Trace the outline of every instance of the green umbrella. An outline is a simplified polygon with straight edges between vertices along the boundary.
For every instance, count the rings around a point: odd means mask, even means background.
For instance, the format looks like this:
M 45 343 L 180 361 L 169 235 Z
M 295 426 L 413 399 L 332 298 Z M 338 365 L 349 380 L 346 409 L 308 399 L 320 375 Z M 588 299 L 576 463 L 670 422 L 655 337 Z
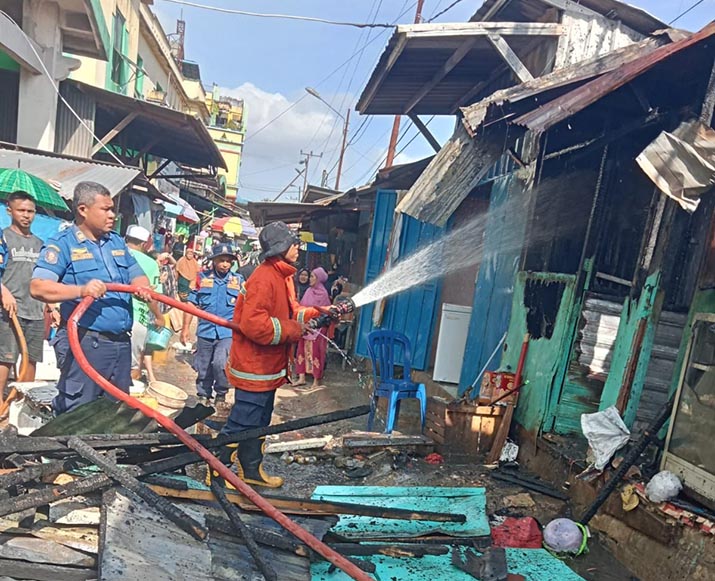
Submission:
M 24 192 L 31 196 L 38 205 L 44 208 L 55 210 L 70 211 L 64 200 L 52 186 L 45 181 L 20 169 L 4 169 L 0 168 L 0 198 L 7 198 L 9 194 L 16 192 Z

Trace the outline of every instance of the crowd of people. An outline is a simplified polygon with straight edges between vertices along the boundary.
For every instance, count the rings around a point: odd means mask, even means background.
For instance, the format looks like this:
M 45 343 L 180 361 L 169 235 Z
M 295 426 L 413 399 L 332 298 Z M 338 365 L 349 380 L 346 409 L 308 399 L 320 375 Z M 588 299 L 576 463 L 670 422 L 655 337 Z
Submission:
M 306 385 L 306 376 L 313 376 L 312 387 L 319 387 L 324 376 L 329 329 L 317 327 L 316 321 L 335 320 L 339 314 L 332 303 L 342 292 L 345 279 L 320 267 L 297 272 L 300 242 L 293 231 L 280 221 L 261 229 L 259 266 L 224 241 L 216 243 L 202 259 L 180 238 L 158 237 L 139 225 L 131 225 L 123 238 L 114 231 L 115 209 L 109 190 L 97 183 L 81 182 L 75 188 L 73 202 L 75 221 L 44 243 L 30 232 L 36 209 L 34 199 L 25 192 L 12 193 L 7 202 L 12 224 L 0 233 L 0 288 L 3 306 L 0 329 L 0 395 L 4 392 L 11 370 L 18 360 L 18 343 L 9 327 L 16 324 L 27 339 L 28 372 L 21 380 L 34 381 L 33 367 L 42 360 L 44 339 L 55 329 L 51 342 L 61 372 L 52 406 L 55 414 L 67 413 L 102 396 L 102 388 L 81 369 L 70 348 L 67 323 L 76 306 L 85 296 L 95 299 L 77 323 L 80 346 L 92 368 L 127 394 L 133 381 L 145 371 L 149 382 L 154 380 L 151 349 L 147 338 L 152 330 L 170 325 L 184 344 L 189 342 L 193 316 L 187 312 L 177 317 L 160 301 L 153 300 L 151 290 L 191 304 L 199 309 L 234 323 L 232 329 L 201 318 L 197 326 L 193 366 L 197 374 L 196 392 L 203 404 L 225 402 L 229 387 L 234 389 L 236 399 L 222 433 L 228 435 L 270 424 L 276 389 L 287 384 Z M 218 457 L 229 466 L 235 463 L 238 475 L 248 483 L 277 488 L 283 481 L 263 471 L 263 440 L 255 439 L 221 449 Z M 110 282 L 135 286 L 133 295 L 111 291 Z

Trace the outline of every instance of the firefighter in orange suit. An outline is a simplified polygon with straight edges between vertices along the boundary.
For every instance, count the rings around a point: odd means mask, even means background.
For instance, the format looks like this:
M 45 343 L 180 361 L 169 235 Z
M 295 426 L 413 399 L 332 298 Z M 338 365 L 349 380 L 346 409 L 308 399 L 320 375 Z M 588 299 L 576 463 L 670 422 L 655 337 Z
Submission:
M 294 283 L 295 267 L 299 254 L 299 240 L 283 221 L 268 224 L 260 233 L 259 240 L 262 248 L 261 263 L 243 286 L 238 298 L 233 318 L 240 330 L 233 330 L 232 344 L 226 374 L 229 382 L 235 389 L 235 402 L 221 435 L 228 435 L 270 425 L 276 390 L 288 382 L 289 354 L 307 328 L 308 321 L 322 314 L 318 309 L 301 307 L 296 298 Z M 219 458 L 230 467 L 235 460 L 238 476 L 247 483 L 273 488 L 281 487 L 283 478 L 267 475 L 263 469 L 263 455 L 264 437 L 227 446 L 219 452 Z

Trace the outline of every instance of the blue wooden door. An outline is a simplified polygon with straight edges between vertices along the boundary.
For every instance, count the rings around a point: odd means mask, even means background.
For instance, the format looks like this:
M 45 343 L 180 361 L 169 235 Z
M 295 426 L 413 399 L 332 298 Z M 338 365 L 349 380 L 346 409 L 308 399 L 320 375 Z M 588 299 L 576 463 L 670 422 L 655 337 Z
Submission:
M 382 271 L 387 255 L 387 251 L 394 222 L 395 210 L 397 195 L 395 191 L 377 190 L 371 236 L 368 251 L 364 284 L 366 286 L 377 278 Z M 355 345 L 355 353 L 364 357 L 368 357 L 367 336 L 373 329 L 372 323 L 374 308 L 374 304 L 366 304 L 359 311 L 359 317 L 358 330 Z
M 440 289 L 439 280 L 432 280 L 388 298 L 381 321 L 380 329 L 400 331 L 408 337 L 412 345 L 412 368 L 420 370 L 427 369 L 429 362 L 436 307 Z M 376 204 L 375 213 L 366 269 L 366 285 L 373 281 L 380 274 L 386 258 L 392 228 L 395 224 L 394 217 L 395 197 L 394 192 L 379 192 Z M 434 241 L 443 230 L 438 227 L 422 222 L 402 214 L 399 236 L 399 261 L 408 258 L 410 254 Z M 368 358 L 367 336 L 375 327 L 373 323 L 374 305 L 370 304 L 361 308 L 355 352 L 360 355 Z M 389 218 L 384 214 L 389 211 Z
M 523 239 L 525 228 L 525 212 L 508 211 L 515 205 L 509 203 L 510 195 L 521 195 L 521 188 L 513 187 L 516 177 L 511 174 L 496 179 L 492 187 L 483 247 L 483 252 L 476 283 L 473 306 L 459 387 L 460 395 L 469 387 L 486 364 L 497 345 L 508 328 L 511 310 L 514 285 L 522 248 L 518 241 Z M 498 352 L 487 368 L 497 369 L 501 356 Z
M 423 370 L 429 367 L 436 309 L 441 287 L 440 278 L 421 284 L 388 299 L 383 318 L 382 328 L 401 332 L 409 338 L 412 346 L 412 369 Z M 419 221 L 403 214 L 400 242 L 400 260 L 409 259 L 409 255 L 433 242 L 442 234 L 443 230 L 433 225 Z M 436 250 L 433 263 L 439 264 L 439 251 Z

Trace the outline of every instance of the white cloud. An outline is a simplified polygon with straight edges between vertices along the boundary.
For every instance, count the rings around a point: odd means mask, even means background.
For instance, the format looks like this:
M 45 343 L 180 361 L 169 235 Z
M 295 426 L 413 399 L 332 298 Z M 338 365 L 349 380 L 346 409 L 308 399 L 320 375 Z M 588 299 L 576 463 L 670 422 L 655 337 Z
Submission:
M 309 175 L 313 183 L 319 183 L 321 169 L 335 159 L 340 145 L 343 122 L 324 104 L 309 95 L 290 98 L 280 93 L 268 92 L 247 81 L 235 89 L 221 88 L 221 95 L 244 99 L 246 110 L 247 131 L 241 173 L 241 182 L 243 186 L 239 194 L 250 199 L 271 198 L 296 175 L 294 168 L 299 168 L 300 151 L 312 150 L 316 155 L 323 153 L 322 160 L 311 159 Z M 324 96 L 328 102 L 340 104 L 342 96 Z M 302 176 L 295 183 L 302 186 Z M 293 189 L 290 195 L 295 196 L 297 191 Z

